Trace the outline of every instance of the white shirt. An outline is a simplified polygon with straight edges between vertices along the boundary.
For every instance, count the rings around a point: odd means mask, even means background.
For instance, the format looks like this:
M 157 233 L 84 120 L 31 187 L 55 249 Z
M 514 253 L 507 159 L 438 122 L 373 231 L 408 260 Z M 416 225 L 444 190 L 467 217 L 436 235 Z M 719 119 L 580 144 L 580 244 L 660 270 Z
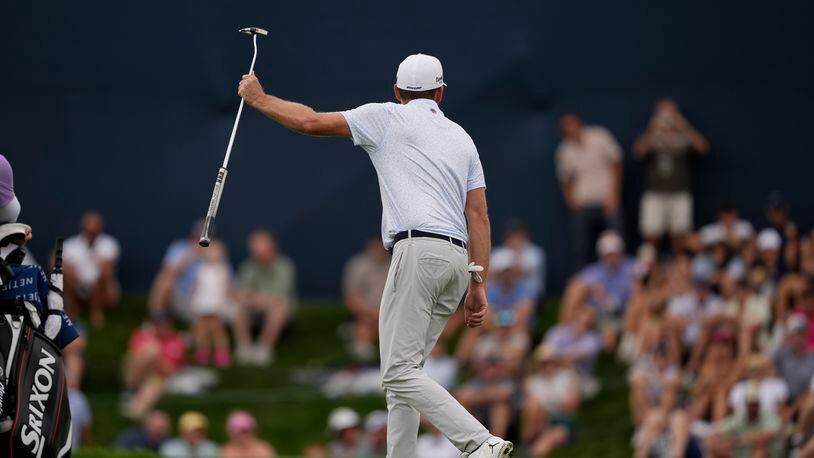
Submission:
M 459 366 L 457 360 L 453 357 L 444 355 L 440 357 L 429 356 L 425 362 L 424 368 L 425 372 L 430 378 L 443 387 L 448 390 L 452 390 L 456 382 Z
M 69 238 L 64 242 L 63 251 L 63 257 L 66 263 L 70 264 L 76 271 L 78 278 L 83 285 L 90 286 L 96 283 L 101 273 L 99 265 L 100 261 L 117 261 L 120 253 L 120 248 L 118 243 L 115 238 L 107 234 L 102 234 L 98 235 L 91 246 L 87 238 L 82 234 L 77 235 Z
M 580 206 L 600 205 L 613 190 L 613 165 L 621 160 L 622 150 L 618 143 L 610 132 L 605 128 L 594 126 L 587 126 L 582 129 L 581 141 L 563 140 L 556 152 L 557 171 L 560 180 L 564 182 L 569 179 L 574 179 L 574 197 Z
M 415 453 L 417 458 L 456 458 L 461 456 L 461 452 L 442 434 L 425 433 L 419 436 L 417 440 Z
M 464 213 L 467 191 L 485 187 L 484 175 L 477 150 L 470 136 L 457 124 L 446 118 L 433 100 L 417 99 L 403 105 L 392 103 L 368 104 L 342 113 L 350 128 L 354 144 L 368 152 L 378 176 L 383 210 L 382 219 L 382 238 L 386 247 L 391 247 L 395 234 L 408 230 L 422 230 L 467 241 L 467 225 Z
M 782 378 L 773 377 L 764 379 L 759 382 L 759 400 L 762 413 L 778 415 L 779 411 L 779 407 L 789 398 L 789 391 L 786 383 Z M 748 381 L 740 381 L 731 390 L 729 394 L 729 405 L 738 413 L 745 414 L 746 408 L 746 394 Z
M 705 317 L 722 313 L 724 309 L 724 305 L 721 299 L 717 295 L 709 294 L 702 302 L 695 292 L 691 291 L 675 297 L 674 297 L 667 302 L 667 313 L 672 316 L 680 318 L 685 321 L 685 325 L 683 337 L 684 342 L 689 345 L 693 345 L 699 339 L 702 329 L 702 322 Z

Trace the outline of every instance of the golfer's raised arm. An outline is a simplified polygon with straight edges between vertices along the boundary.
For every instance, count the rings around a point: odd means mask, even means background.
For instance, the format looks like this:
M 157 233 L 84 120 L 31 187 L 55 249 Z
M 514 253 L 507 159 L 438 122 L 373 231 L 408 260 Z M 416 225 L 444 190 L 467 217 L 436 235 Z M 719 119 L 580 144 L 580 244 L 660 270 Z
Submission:
M 317 136 L 332 136 L 351 137 L 351 131 L 344 117 L 338 112 L 320 113 L 303 104 L 284 100 L 265 93 L 256 76 L 252 75 L 243 75 L 237 93 L 251 106 L 270 118 L 276 121 L 285 127 L 303 134 Z

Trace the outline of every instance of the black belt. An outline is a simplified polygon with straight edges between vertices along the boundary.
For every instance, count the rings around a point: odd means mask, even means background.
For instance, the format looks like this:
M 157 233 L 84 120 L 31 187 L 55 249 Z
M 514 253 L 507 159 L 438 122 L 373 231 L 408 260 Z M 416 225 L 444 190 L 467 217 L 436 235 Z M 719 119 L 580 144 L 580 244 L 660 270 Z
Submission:
M 467 247 L 466 243 L 453 237 L 417 230 L 413 230 L 409 231 L 405 231 L 398 233 L 394 236 L 392 245 L 387 249 L 391 254 L 396 244 L 400 241 L 411 237 L 414 238 L 418 237 L 421 238 L 431 238 L 449 241 L 451 243 L 462 248 L 466 249 Z

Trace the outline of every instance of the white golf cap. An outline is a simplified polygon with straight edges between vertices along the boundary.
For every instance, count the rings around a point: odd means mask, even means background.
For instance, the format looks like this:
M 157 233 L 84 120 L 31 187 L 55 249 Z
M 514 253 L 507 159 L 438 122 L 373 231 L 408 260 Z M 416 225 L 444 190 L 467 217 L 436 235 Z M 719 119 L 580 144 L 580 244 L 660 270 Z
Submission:
M 359 427 L 360 423 L 360 417 L 355 411 L 347 407 L 340 407 L 332 411 L 328 419 L 328 428 L 334 432 L 339 432 L 349 428 Z
M 435 89 L 445 85 L 443 78 L 443 71 L 441 63 L 438 59 L 432 56 L 423 54 L 415 54 L 409 56 L 402 61 L 398 68 L 396 82 L 397 87 L 404 90 L 413 91 L 423 91 Z
M 496 273 L 504 271 L 514 266 L 516 262 L 516 256 L 507 250 L 498 250 L 491 256 L 490 263 L 490 270 Z
M 782 239 L 779 233 L 773 228 L 768 228 L 761 231 L 758 236 L 757 241 L 757 245 L 759 250 L 770 250 L 775 251 L 780 249 L 782 245 Z
M 618 233 L 612 230 L 604 231 L 599 238 L 596 245 L 597 252 L 599 256 L 603 256 L 611 254 L 619 254 L 624 252 L 624 241 Z

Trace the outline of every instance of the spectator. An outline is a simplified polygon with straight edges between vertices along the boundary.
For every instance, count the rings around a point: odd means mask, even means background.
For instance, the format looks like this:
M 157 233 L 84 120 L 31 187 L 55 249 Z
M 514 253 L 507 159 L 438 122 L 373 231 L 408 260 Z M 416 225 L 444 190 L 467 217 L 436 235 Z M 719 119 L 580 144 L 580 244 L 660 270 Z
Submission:
M 773 375 L 773 367 L 770 359 L 762 353 L 754 353 L 746 359 L 746 379 L 736 384 L 732 389 L 729 395 L 729 404 L 737 413 L 745 414 L 749 395 L 749 390 L 756 389 L 761 410 L 767 414 L 779 417 L 783 417 L 786 402 L 789 397 L 789 390 L 784 380 Z
M 137 419 L 142 418 L 154 405 L 163 393 L 167 379 L 184 366 L 186 350 L 184 338 L 174 329 L 166 312 L 154 312 L 149 322 L 144 324 L 132 334 L 124 361 L 124 383 L 130 399 L 124 406 L 124 416 Z
M 230 413 L 227 419 L 226 426 L 229 441 L 221 448 L 220 458 L 273 458 L 277 456 L 275 449 L 269 443 L 258 438 L 256 434 L 256 421 L 254 417 L 246 411 L 237 410 Z
M 731 249 L 737 251 L 743 244 L 754 236 L 754 226 L 749 222 L 740 218 L 740 214 L 737 208 L 732 203 L 726 202 L 719 206 L 717 213 L 717 222 L 702 227 L 699 233 L 700 239 L 708 244 L 720 242 L 723 243 Z
M 329 457 L 333 458 L 355 458 L 368 456 L 368 448 L 365 442 L 364 432 L 361 427 L 359 414 L 347 407 L 340 407 L 331 412 L 328 419 L 328 429 L 334 439 L 328 446 Z
M 574 255 L 578 269 L 590 262 L 590 250 L 598 234 L 609 228 L 621 231 L 620 201 L 622 177 L 622 152 L 621 148 L 610 132 L 599 126 L 584 126 L 581 119 L 575 114 L 569 113 L 560 118 L 560 128 L 563 139 L 556 152 L 557 171 L 566 203 L 574 215 Z
M 540 345 L 534 354 L 538 367 L 536 373 L 527 378 L 524 384 L 524 392 L 520 439 L 523 446 L 534 456 L 547 456 L 554 450 L 570 441 L 574 433 L 576 412 L 580 403 L 580 397 L 576 374 L 562 364 L 555 349 L 547 345 Z
M 706 425 L 723 419 L 729 410 L 728 397 L 732 387 L 737 383 L 743 373 L 743 362 L 737 351 L 737 342 L 734 334 L 730 329 L 722 328 L 712 333 L 709 343 L 702 343 L 697 346 L 702 349 L 699 369 L 697 377 L 690 390 L 690 411 L 694 419 Z
M 733 414 L 717 424 L 713 433 L 708 439 L 708 450 L 711 457 L 780 457 L 782 453 L 782 443 L 780 439 L 781 419 L 774 413 L 761 409 L 759 389 L 755 384 L 749 384 L 744 392 L 745 396 L 743 409 L 736 410 Z
M 707 156 L 709 149 L 706 139 L 688 123 L 672 99 L 665 98 L 658 101 L 646 131 L 638 138 L 633 147 L 634 157 L 643 162 L 644 172 L 644 192 L 641 199 L 640 218 L 640 229 L 643 236 L 652 246 L 657 246 L 663 236 L 670 234 L 673 252 L 677 252 L 684 247 L 684 237 L 692 231 L 693 224 L 692 220 L 693 208 L 691 161 L 692 155 Z
M 68 395 L 71 417 L 72 448 L 75 450 L 91 446 L 93 442 L 92 429 L 92 412 L 90 404 L 87 399 L 78 386 L 68 386 Z
M 278 245 L 271 233 L 263 230 L 257 230 L 250 235 L 248 241 L 249 258 L 240 267 L 238 275 L 238 309 L 234 324 L 235 337 L 237 341 L 237 360 L 243 364 L 268 365 L 273 361 L 275 347 L 282 331 L 290 321 L 297 301 L 296 284 L 296 272 L 293 262 L 287 257 L 279 253 Z M 259 336 L 253 341 L 251 332 L 253 321 L 257 318 L 262 323 Z
M 745 278 L 736 282 L 734 293 L 724 306 L 723 313 L 736 324 L 743 334 L 743 337 L 756 344 L 765 345 L 769 339 L 768 335 L 771 316 L 771 307 L 769 296 L 756 292 L 756 285 L 751 284 L 749 280 Z
M 524 359 L 529 350 L 530 342 L 529 334 L 524 330 L 517 330 L 515 314 L 510 310 L 502 310 L 494 313 L 494 325 L 473 343 L 471 353 L 468 346 L 470 342 L 461 342 L 456 355 L 459 361 L 469 362 L 471 368 L 476 369 L 487 359 L 494 356 L 499 358 L 507 375 L 512 377 L 519 376 L 522 369 Z
M 526 284 L 535 299 L 545 293 L 546 283 L 546 255 L 542 248 L 531 242 L 527 228 L 518 221 L 509 221 L 504 225 L 503 244 L 495 249 L 492 254 L 492 258 L 511 257 L 515 260 L 513 264 L 518 265 L 522 272 L 522 281 Z
M 796 308 L 796 312 L 805 315 L 809 323 L 814 322 L 814 284 L 811 284 L 811 280 L 808 280 L 807 285 L 800 291 L 798 304 Z M 808 349 L 814 349 L 814 326 L 809 326 L 808 336 L 806 345 Z
M 665 431 L 669 433 L 671 448 L 669 456 L 684 457 L 689 437 L 689 417 L 685 411 L 676 408 L 680 385 L 680 370 L 670 363 L 666 345 L 659 345 L 651 357 L 646 357 L 634 367 L 631 379 L 631 403 L 634 419 L 638 427 L 634 440 L 636 450 L 634 456 L 644 458 L 650 455 L 659 438 Z
M 774 229 L 782 237 L 782 245 L 781 250 L 783 261 L 783 271 L 790 271 L 795 270 L 799 263 L 800 249 L 800 237 L 797 224 L 791 218 L 791 209 L 790 205 L 780 192 L 772 192 L 769 197 L 765 212 L 766 218 L 768 222 L 768 227 Z
M 766 270 L 773 283 L 779 280 L 782 274 L 785 273 L 784 266 L 782 262 L 782 237 L 775 229 L 771 228 L 761 230 L 757 237 L 756 244 L 758 252 L 758 261 Z
M 573 368 L 583 378 L 591 378 L 598 355 L 602 348 L 602 342 L 601 337 L 595 329 L 596 312 L 592 308 L 584 307 L 578 313 L 572 323 L 559 324 L 551 328 L 546 334 L 544 342 L 556 351 L 565 364 Z
M 457 458 L 461 456 L 461 452 L 436 428 L 427 422 L 425 424 L 427 432 L 418 436 L 416 447 L 416 458 Z
M 497 354 L 485 356 L 474 368 L 475 376 L 463 385 L 455 392 L 455 396 L 461 404 L 489 429 L 491 433 L 499 437 L 504 437 L 511 423 L 512 415 L 512 401 L 517 389 L 515 382 L 510 376 L 503 358 Z
M 202 414 L 194 411 L 190 411 L 185 413 L 180 417 L 178 425 L 179 437 L 167 441 L 160 447 L 159 454 L 164 458 L 217 458 L 219 455 L 219 448 L 215 443 L 208 439 L 208 419 Z
M 84 213 L 81 221 L 79 234 L 67 239 L 64 244 L 64 290 L 66 306 L 73 307 L 88 306 L 91 323 L 96 328 L 103 327 L 105 320 L 105 308 L 115 304 L 119 301 L 121 290 L 115 274 L 120 254 L 120 247 L 116 239 L 104 232 L 104 220 L 100 213 L 93 211 Z
M 773 360 L 779 376 L 783 379 L 788 387 L 790 401 L 796 401 L 807 392 L 814 374 L 814 352 L 806 347 L 809 326 L 809 322 L 805 315 L 798 313 L 790 315 L 786 322 L 786 335 L 784 344 L 774 355 Z
M 195 282 L 197 271 L 202 262 L 201 256 L 204 250 L 198 243 L 203 226 L 203 221 L 196 221 L 191 228 L 187 238 L 175 240 L 170 245 L 165 253 L 160 270 L 153 282 L 149 295 L 149 306 L 152 311 L 159 310 L 171 311 L 176 317 L 188 321 L 190 317 L 190 310 L 188 304 Z
M 379 236 L 368 238 L 363 252 L 352 257 L 346 264 L 343 275 L 343 298 L 346 305 L 354 316 L 352 338 L 351 355 L 362 361 L 371 361 L 377 356 L 375 346 L 378 336 L 379 309 L 389 270 L 390 256 L 384 247 Z
M 156 410 L 147 414 L 142 422 L 141 426 L 128 429 L 122 432 L 117 439 L 114 447 L 119 450 L 146 450 L 154 452 L 158 452 L 162 444 L 170 437 L 171 431 L 171 423 L 169 415 L 165 412 L 160 410 Z
M 492 257 L 490 261 L 490 267 L 491 279 L 487 293 L 487 297 L 493 317 L 501 311 L 511 311 L 514 315 L 516 329 L 525 331 L 529 330 L 534 309 L 534 296 L 530 287 L 523 279 L 523 271 L 510 254 L 504 252 L 504 255 Z
M 487 326 L 472 328 L 465 328 L 455 354 L 459 361 L 468 362 L 476 347 L 495 343 L 499 340 L 506 344 L 500 347 L 507 349 L 522 347 L 522 353 L 510 350 L 511 354 L 505 362 L 510 366 L 512 374 L 520 367 L 521 360 L 528 348 L 529 332 L 533 322 L 531 318 L 534 310 L 534 299 L 529 288 L 521 279 L 522 273 L 510 255 L 506 254 L 502 256 L 492 257 L 490 261 L 491 278 L 488 285 L 487 296 L 490 312 L 486 320 Z M 479 337 L 495 328 L 506 328 L 505 323 L 510 323 L 509 327 L 484 338 L 479 343 Z M 498 325 L 498 319 L 504 324 Z
M 387 452 L 387 423 L 388 415 L 387 411 L 377 410 L 369 413 L 366 417 L 364 424 L 367 444 L 369 448 L 368 452 L 370 456 L 381 457 L 386 456 Z
M 222 368 L 228 367 L 231 363 L 231 355 L 229 349 L 229 342 L 224 319 L 230 314 L 231 302 L 232 274 L 224 247 L 219 241 L 215 241 L 203 252 L 201 265 L 196 269 L 195 280 L 189 303 L 193 320 L 192 327 L 195 344 L 195 362 L 200 365 L 208 365 L 210 361 L 210 351 L 214 349 L 214 362 L 217 367 Z
M 693 290 L 672 298 L 667 303 L 667 317 L 670 328 L 676 337 L 676 341 L 687 351 L 691 351 L 701 339 L 705 325 L 723 312 L 723 301 L 712 292 L 709 278 L 702 273 L 696 271 L 693 276 Z M 692 369 L 696 368 L 693 361 Z
M 609 352 L 614 348 L 622 327 L 623 316 L 632 290 L 635 261 L 624 254 L 624 241 L 615 231 L 607 231 L 602 234 L 597 243 L 597 252 L 600 257 L 599 261 L 583 269 L 568 285 L 564 294 L 560 322 L 567 323 L 572 321 L 581 307 L 587 304 L 596 309 L 604 349 Z
M 427 358 L 424 365 L 424 370 L 430 378 L 446 389 L 451 390 L 456 383 L 460 364 L 456 358 L 447 354 L 445 346 L 445 342 L 440 339 L 439 340 Z

